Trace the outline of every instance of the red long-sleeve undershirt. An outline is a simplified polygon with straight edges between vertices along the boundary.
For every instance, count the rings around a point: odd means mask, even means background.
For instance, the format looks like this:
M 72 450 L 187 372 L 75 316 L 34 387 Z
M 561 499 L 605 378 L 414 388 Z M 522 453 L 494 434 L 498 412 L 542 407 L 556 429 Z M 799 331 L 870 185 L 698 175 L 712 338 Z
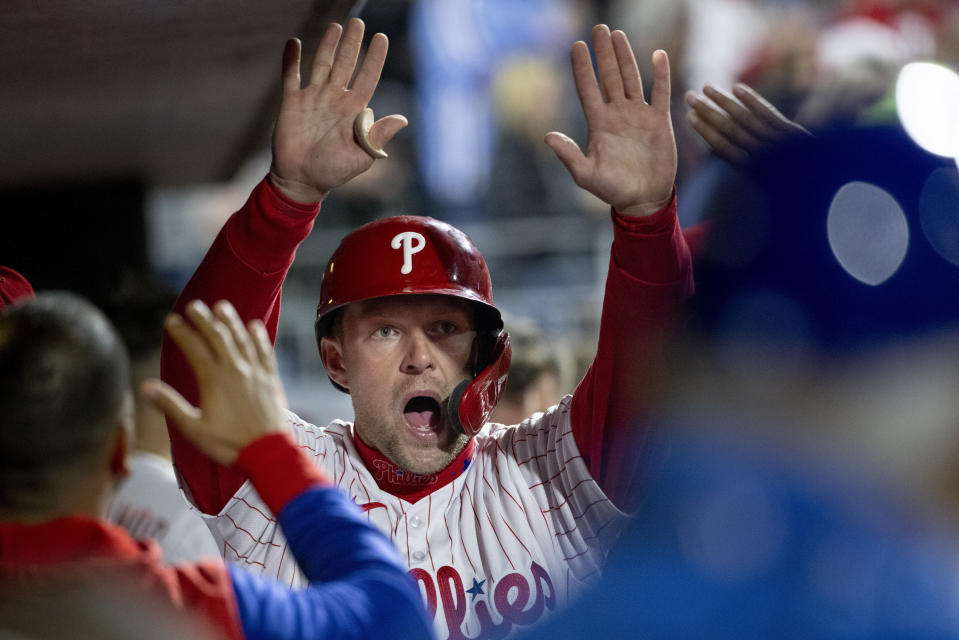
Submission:
M 645 431 L 644 394 L 658 368 L 662 338 L 677 302 L 692 292 L 692 272 L 690 254 L 676 220 L 675 197 L 666 208 L 647 218 L 631 219 L 613 213 L 614 237 L 596 360 L 574 395 L 571 418 L 575 439 L 595 478 L 617 505 L 627 505 L 638 456 L 634 448 Z M 242 320 L 263 319 L 272 339 L 277 327 L 283 281 L 295 255 L 297 246 L 309 235 L 320 206 L 304 205 L 288 200 L 265 179 L 255 188 L 245 206 L 228 220 L 174 306 L 179 313 L 190 300 L 200 299 L 210 304 L 225 298 L 235 306 Z M 241 472 L 213 463 L 170 425 L 172 457 L 197 506 L 206 513 L 217 514 L 245 480 Z M 198 401 L 195 379 L 184 357 L 172 342 L 164 338 L 161 377 L 194 403 Z
M 574 393 L 571 408 L 571 421 L 574 437 L 594 479 L 617 506 L 630 510 L 635 504 L 641 449 L 651 421 L 650 408 L 656 405 L 655 395 L 661 381 L 664 344 L 679 304 L 693 292 L 692 258 L 676 215 L 676 194 L 663 210 L 645 218 L 628 218 L 613 211 L 614 236 L 602 310 L 599 341 L 594 362 Z

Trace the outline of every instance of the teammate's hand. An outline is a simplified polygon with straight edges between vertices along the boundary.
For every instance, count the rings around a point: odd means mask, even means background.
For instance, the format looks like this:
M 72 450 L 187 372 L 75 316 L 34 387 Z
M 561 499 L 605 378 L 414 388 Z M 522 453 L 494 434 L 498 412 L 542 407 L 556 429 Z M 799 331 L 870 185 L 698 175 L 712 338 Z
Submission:
M 573 140 L 559 132 L 549 132 L 544 139 L 568 169 L 577 184 L 612 206 L 621 214 L 639 216 L 652 214 L 670 201 L 677 168 L 677 150 L 670 117 L 670 76 L 667 54 L 660 49 L 652 54 L 654 81 L 649 103 L 645 99 L 638 66 L 626 35 L 618 30 L 611 33 L 606 25 L 597 25 L 592 31 L 599 81 L 598 85 L 586 43 L 579 41 L 572 46 L 571 61 L 575 84 L 588 125 L 588 141 L 585 155 Z
M 261 321 L 255 319 L 245 328 L 231 303 L 224 301 L 217 302 L 214 313 L 200 300 L 187 304 L 186 313 L 193 327 L 177 314 L 171 314 L 166 321 L 166 329 L 185 355 L 196 375 L 199 389 L 200 407 L 194 407 L 169 385 L 155 379 L 145 381 L 141 387 L 142 395 L 177 424 L 182 433 L 211 458 L 221 464 L 232 465 L 242 448 L 259 437 L 283 430 L 285 398 L 270 340 Z
M 307 85 L 301 89 L 301 42 L 295 38 L 287 41 L 283 54 L 282 98 L 272 142 L 273 156 L 270 177 L 275 186 L 288 197 L 302 203 L 318 202 L 332 189 L 343 184 L 370 167 L 374 159 L 354 140 L 354 119 L 367 105 L 377 86 L 388 48 L 387 36 L 378 32 L 371 40 L 364 59 L 351 84 L 363 39 L 364 22 L 354 17 L 344 30 L 339 24 L 331 24 L 322 37 L 313 61 Z M 369 133 L 369 141 L 380 150 L 408 121 L 401 115 L 390 115 L 375 121 Z
M 719 107 L 714 106 L 692 91 L 688 91 L 685 97 L 690 109 L 687 113 L 687 120 L 716 156 L 731 164 L 739 166 L 746 164 L 758 152 L 785 137 L 793 135 L 812 135 L 804 127 L 788 119 L 763 97 L 745 84 L 739 83 L 733 89 L 733 95 L 711 85 L 704 86 L 703 93 Z

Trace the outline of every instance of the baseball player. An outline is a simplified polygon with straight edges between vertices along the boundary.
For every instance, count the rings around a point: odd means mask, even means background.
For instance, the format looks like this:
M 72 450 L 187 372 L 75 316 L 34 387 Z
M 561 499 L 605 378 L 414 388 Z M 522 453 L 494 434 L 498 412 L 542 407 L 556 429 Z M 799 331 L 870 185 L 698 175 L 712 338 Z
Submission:
M 144 394 L 160 410 L 175 417 L 196 444 L 221 464 L 233 464 L 249 473 L 273 513 L 277 513 L 310 586 L 294 593 L 270 580 L 217 560 L 173 566 L 163 565 L 156 541 L 135 541 L 124 529 L 106 522 L 109 503 L 118 482 L 127 472 L 125 457 L 132 419 L 127 357 L 120 338 L 103 315 L 83 299 L 67 293 L 43 293 L 32 300 L 14 304 L 0 314 L 0 512 L 0 631 L 20 631 L 16 637 L 84 637 L 81 630 L 64 627 L 70 614 L 59 606 L 91 592 L 113 600 L 119 592 L 162 607 L 175 622 L 192 614 L 210 623 L 212 634 L 187 633 L 177 637 L 282 638 L 431 637 L 432 630 L 416 588 L 388 542 L 282 431 L 283 394 L 270 344 L 261 324 L 244 328 L 228 302 L 210 309 L 198 302 L 186 311 L 193 325 L 172 316 L 166 327 L 199 375 L 202 400 L 196 408 L 155 379 L 145 383 Z M 272 465 L 283 465 L 284 474 L 275 474 Z M 90 605 L 106 605 L 94 598 Z
M 482 255 L 459 230 L 433 219 L 404 215 L 369 223 L 345 237 L 326 267 L 315 323 L 320 357 L 333 384 L 350 394 L 356 419 L 317 427 L 288 412 L 287 425 L 302 448 L 396 545 L 419 584 L 440 638 L 502 637 L 534 623 L 566 604 L 597 577 L 632 502 L 647 383 L 671 309 L 692 290 L 690 257 L 675 216 L 676 149 L 669 116 L 669 71 L 665 52 L 654 53 L 655 86 L 647 104 L 632 51 L 625 35 L 600 24 L 592 30 L 599 82 L 586 43 L 577 41 L 571 52 L 573 74 L 589 127 L 589 142 L 584 154 L 570 138 L 552 131 L 545 138 L 578 184 L 610 204 L 614 236 L 598 351 L 594 365 L 571 397 L 515 426 L 486 423 L 507 375 L 510 350 Z M 351 85 L 364 25 L 354 18 L 345 29 L 331 24 L 320 42 L 306 86 L 300 87 L 300 42 L 289 41 L 284 53 L 282 102 L 274 134 L 272 169 L 244 206 L 226 224 L 179 299 L 232 300 L 243 319 L 262 319 L 272 336 L 276 329 L 283 281 L 299 243 L 309 234 L 327 192 L 367 169 L 406 120 L 394 114 L 373 122 L 359 119 L 373 92 L 387 51 L 387 37 L 375 34 Z M 187 495 L 201 511 L 215 517 L 213 527 L 228 558 L 298 587 L 303 580 L 271 513 L 242 474 L 217 464 L 190 445 L 171 425 L 174 458 Z M 189 398 L 195 397 L 192 376 L 174 345 L 165 345 L 163 378 Z

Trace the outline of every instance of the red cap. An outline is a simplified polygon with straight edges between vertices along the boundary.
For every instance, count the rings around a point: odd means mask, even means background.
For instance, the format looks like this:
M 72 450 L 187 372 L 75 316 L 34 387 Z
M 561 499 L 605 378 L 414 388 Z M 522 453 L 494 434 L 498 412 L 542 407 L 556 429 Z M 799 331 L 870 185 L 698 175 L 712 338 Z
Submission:
M 34 295 L 34 290 L 28 281 L 19 273 L 8 267 L 0 266 L 0 309 L 1 309 L 21 298 L 32 298 Z

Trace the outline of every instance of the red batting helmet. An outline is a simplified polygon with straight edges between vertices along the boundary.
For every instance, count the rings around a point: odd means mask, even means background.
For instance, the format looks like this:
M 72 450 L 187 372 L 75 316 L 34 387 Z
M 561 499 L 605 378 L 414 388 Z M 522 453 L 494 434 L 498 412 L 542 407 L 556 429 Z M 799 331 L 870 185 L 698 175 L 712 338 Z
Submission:
M 500 397 L 508 372 L 511 350 L 500 313 L 493 303 L 490 276 L 484 259 L 468 236 L 453 226 L 428 217 L 403 215 L 378 220 L 360 227 L 344 238 L 330 259 L 324 272 L 315 325 L 317 342 L 330 333 L 334 312 L 350 303 L 386 296 L 424 294 L 450 295 L 471 302 L 476 312 L 477 337 L 474 347 L 474 378 L 458 386 L 451 396 L 448 409 L 455 425 L 470 437 L 480 430 Z

